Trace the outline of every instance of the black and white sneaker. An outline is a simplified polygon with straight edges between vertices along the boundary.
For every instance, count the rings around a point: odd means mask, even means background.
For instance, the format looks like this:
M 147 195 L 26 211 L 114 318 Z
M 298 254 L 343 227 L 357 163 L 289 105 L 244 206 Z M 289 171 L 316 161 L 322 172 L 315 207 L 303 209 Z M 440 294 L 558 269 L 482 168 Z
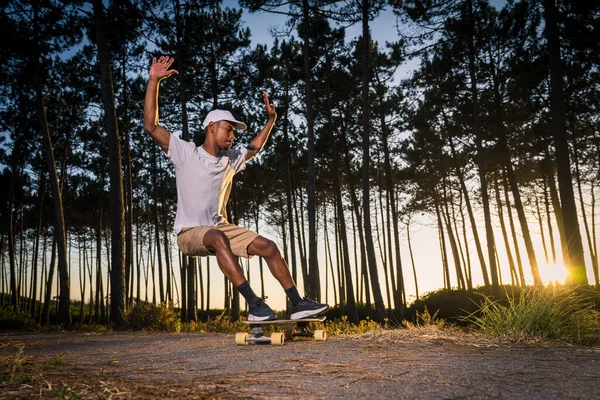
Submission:
M 262 298 L 257 297 L 249 303 L 249 308 L 248 321 L 262 321 L 273 320 L 277 319 L 276 315 L 270 307 L 266 304 Z
M 292 313 L 290 319 L 295 320 L 311 317 L 328 310 L 329 306 L 326 304 L 319 303 L 311 300 L 305 297 L 296 306 L 292 306 Z

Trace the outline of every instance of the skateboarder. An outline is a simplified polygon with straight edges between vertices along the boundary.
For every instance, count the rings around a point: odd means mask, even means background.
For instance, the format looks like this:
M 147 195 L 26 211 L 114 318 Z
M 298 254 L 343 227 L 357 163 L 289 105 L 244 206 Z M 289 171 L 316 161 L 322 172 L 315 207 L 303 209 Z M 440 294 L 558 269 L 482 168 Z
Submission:
M 245 149 L 231 149 L 235 136 L 236 129 L 245 130 L 247 125 L 235 119 L 228 110 L 213 110 L 206 115 L 202 126 L 207 137 L 201 146 L 182 140 L 159 125 L 158 110 L 159 83 L 179 71 L 170 68 L 175 59 L 165 56 L 152 59 L 144 106 L 144 130 L 151 135 L 175 167 L 178 204 L 174 227 L 179 248 L 185 254 L 191 256 L 216 256 L 219 267 L 247 301 L 249 305 L 249 321 L 260 321 L 276 319 L 274 312 L 263 300 L 255 294 L 245 277 L 236 257 L 250 258 L 256 255 L 264 258 L 273 276 L 279 281 L 292 305 L 291 319 L 301 319 L 326 311 L 330 306 L 301 297 L 290 274 L 289 269 L 276 244 L 252 231 L 227 222 L 226 208 L 234 175 L 245 168 L 247 162 L 260 152 L 268 138 L 277 116 L 274 105 L 270 103 L 265 91 L 263 95 L 268 120 L 265 126 Z

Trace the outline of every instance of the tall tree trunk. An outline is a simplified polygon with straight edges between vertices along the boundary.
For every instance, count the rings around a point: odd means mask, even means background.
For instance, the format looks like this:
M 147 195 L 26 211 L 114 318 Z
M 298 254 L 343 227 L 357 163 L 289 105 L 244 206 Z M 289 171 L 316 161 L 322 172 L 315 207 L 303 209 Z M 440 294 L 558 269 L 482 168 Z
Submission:
M 450 220 L 454 218 L 450 214 L 448 204 L 453 201 L 447 197 L 447 191 L 446 187 L 447 185 L 445 177 L 442 179 L 443 191 L 443 202 L 441 205 L 441 213 L 444 219 L 454 260 L 457 281 L 457 285 L 460 290 L 464 290 L 466 286 L 462 272 L 462 268 L 460 254 L 454 233 L 454 231 Z
M 576 205 L 574 196 L 569 155 L 569 148 L 566 127 L 566 111 L 563 87 L 563 69 L 560 51 L 560 40 L 558 26 L 558 13 L 554 0 L 544 0 L 544 6 L 546 27 L 545 31 L 548 42 L 548 47 L 550 70 L 550 97 L 552 122 L 551 127 L 553 131 L 556 163 L 560 197 L 562 208 L 562 213 L 569 258 L 567 266 L 568 272 L 567 283 L 574 284 L 588 284 L 582 240 L 580 233 Z
M 305 87 L 307 130 L 307 201 L 308 223 L 308 282 L 305 282 L 305 291 L 308 296 L 315 298 L 318 292 L 319 278 L 317 261 L 316 208 L 315 183 L 315 147 L 314 124 L 312 71 L 310 63 L 310 38 L 309 34 L 311 21 L 309 0 L 302 0 L 302 4 L 303 20 L 305 32 L 302 43 L 302 47 Z
M 98 221 L 95 232 L 96 238 L 96 299 L 97 299 L 95 307 L 95 322 L 98 323 L 100 322 L 100 305 L 104 305 L 103 298 L 103 294 L 102 273 L 101 269 L 102 263 L 102 240 L 101 236 L 102 228 L 102 206 L 98 215 Z
M 505 200 L 507 211 L 507 215 L 510 225 L 513 242 L 519 275 L 520 281 L 521 286 L 525 287 L 526 285 L 523 266 L 522 262 L 521 255 L 518 243 L 514 220 L 512 216 L 512 210 L 510 201 L 509 196 L 509 185 L 506 170 L 506 168 L 503 172 L 503 181 Z
M 383 201 L 383 186 L 381 176 L 381 169 L 379 164 L 376 169 L 378 177 L 377 189 L 377 200 L 374 205 L 376 209 L 374 217 L 375 223 L 375 228 L 374 230 L 377 243 L 377 247 L 381 258 L 386 295 L 386 302 L 388 309 L 392 309 L 392 296 L 396 289 L 390 286 L 390 277 L 387 253 L 386 250 L 386 243 L 387 241 L 385 229 L 379 227 L 379 219 L 377 215 L 377 208 L 379 211 L 382 225 L 385 224 Z M 381 236 L 383 236 L 383 246 L 382 243 Z
M 552 220 L 550 209 L 550 202 L 548 196 L 548 184 L 546 176 L 543 168 L 541 168 L 542 172 L 543 190 L 544 203 L 544 207 L 546 218 L 546 223 L 548 228 L 549 240 L 551 250 L 552 258 L 552 264 L 556 264 L 556 247 L 554 241 L 554 236 L 552 224 L 551 220 Z
M 0 293 L 3 293 L 0 296 L 0 306 L 4 307 L 6 303 L 5 300 L 6 297 L 5 293 L 7 292 L 6 283 L 7 283 L 5 278 L 6 274 L 5 267 L 5 232 L 3 231 L 0 237 Z M 41 295 L 40 298 L 41 300 Z
M 8 246 L 10 279 L 10 303 L 14 310 L 19 310 L 19 306 L 20 298 L 17 287 L 17 278 L 16 257 L 14 243 L 13 207 L 14 201 L 14 185 L 17 178 L 17 156 L 15 152 L 17 151 L 17 146 L 20 142 L 18 139 L 13 149 L 13 159 L 11 171 L 11 176 L 9 192 L 8 217 Z
M 299 187 L 298 190 L 301 193 L 298 196 L 295 191 L 292 193 L 292 197 L 294 209 L 295 218 L 296 222 L 296 229 L 298 236 L 299 251 L 300 255 L 301 263 L 301 270 L 303 281 L 305 285 L 308 280 L 308 267 L 306 255 L 306 250 L 305 231 L 304 229 L 305 225 L 303 215 L 304 215 L 304 211 L 302 207 L 302 188 Z M 298 201 L 300 204 L 300 213 L 298 210 Z
M 50 266 L 49 265 L 44 301 L 44 305 L 42 319 L 42 324 L 49 325 L 50 321 L 49 317 L 50 313 L 50 304 L 52 296 L 52 285 L 54 273 L 56 262 L 56 241 L 56 235 L 53 235 Z
M 169 234 L 170 230 L 167 226 L 166 207 L 163 202 L 161 209 L 161 219 L 162 227 L 165 265 L 166 267 L 165 277 L 166 285 L 166 302 L 173 302 L 172 287 L 171 282 L 172 276 L 171 253 L 171 243 L 169 239 Z
M 159 210 L 158 202 L 159 204 L 158 193 L 157 162 L 156 145 L 152 149 L 152 176 L 153 198 L 153 206 L 152 213 L 153 211 L 154 232 L 156 244 L 159 285 L 159 298 L 161 304 L 165 302 L 163 273 L 161 241 L 160 233 Z
M 450 277 L 449 272 L 448 258 L 445 240 L 444 229 L 444 221 L 442 215 L 441 206 L 437 195 L 434 193 L 434 203 L 438 224 L 438 232 L 440 244 L 442 261 L 444 284 L 444 289 L 451 289 Z
M 473 0 L 467 0 L 469 27 L 469 37 L 467 38 L 469 53 L 469 64 L 470 86 L 472 106 L 472 123 L 473 133 L 477 147 L 476 162 L 478 166 L 478 172 L 480 183 L 485 225 L 489 264 L 492 283 L 492 287 L 497 291 L 499 283 L 497 267 L 495 255 L 495 242 L 492 224 L 491 223 L 491 217 L 487 184 L 486 167 L 486 154 L 484 154 L 482 131 L 480 126 L 479 105 L 477 86 L 477 77 L 475 61 L 475 24 L 473 12 Z
M 104 21 L 105 15 L 102 0 L 94 0 L 94 15 L 96 34 L 96 41 L 101 80 L 102 102 L 104 110 L 104 119 L 107 136 L 110 176 L 111 196 L 111 319 L 113 323 L 117 328 L 125 326 L 126 300 L 125 259 L 124 249 L 125 239 L 125 230 L 124 211 L 121 146 L 112 83 L 110 54 L 106 46 L 104 31 Z
M 407 240 L 409 249 L 409 253 L 411 261 L 412 268 L 415 286 L 415 293 L 416 299 L 418 302 L 419 298 L 419 293 L 417 275 L 415 262 L 413 252 L 411 239 L 410 234 L 410 215 L 407 222 Z
M 360 297 L 362 301 L 363 296 L 362 294 L 364 289 L 365 305 L 366 303 L 369 313 L 371 309 L 371 295 L 370 288 L 367 280 L 367 285 L 363 286 L 364 279 L 363 278 L 367 269 L 367 263 L 365 237 L 363 226 L 363 220 L 360 213 L 361 205 L 358 198 L 354 183 L 350 161 L 349 149 L 346 142 L 345 136 L 341 134 L 341 138 L 345 152 L 345 164 L 348 176 L 349 194 L 350 194 L 356 227 L 353 231 L 358 234 L 358 247 L 355 242 L 354 248 L 356 253 L 356 248 L 360 249 L 360 264 L 356 263 L 357 267 L 357 290 L 362 293 Z M 342 125 L 341 132 L 345 131 Z
M 289 243 L 290 245 L 288 263 L 291 267 L 292 277 L 295 283 L 297 281 L 297 275 L 296 240 L 294 227 L 293 208 L 294 208 L 292 195 L 293 191 L 292 170 L 292 157 L 290 148 L 289 133 L 289 119 L 288 114 L 289 106 L 288 102 L 289 96 L 289 90 L 286 84 L 286 93 L 284 97 L 286 103 L 283 108 L 283 126 L 284 144 L 286 160 L 286 203 L 287 219 L 289 234 Z
M 575 176 L 582 214 L 582 218 L 584 225 L 588 247 L 592 264 L 592 269 L 594 276 L 594 282 L 597 286 L 599 282 L 598 269 L 598 255 L 595 248 L 594 243 L 590 229 L 587 214 L 585 209 L 584 196 L 582 188 L 581 176 L 579 166 L 578 150 L 576 146 L 573 153 L 575 168 Z M 591 192 L 593 195 L 593 180 L 591 183 L 592 187 Z
M 44 173 L 40 173 L 40 176 L 38 190 L 38 205 L 39 209 L 38 220 L 38 224 L 35 235 L 35 239 L 32 263 L 32 291 L 30 312 L 33 319 L 35 320 L 37 309 L 37 280 L 40 235 L 42 234 L 43 206 L 46 186 L 43 177 Z
M 182 139 L 186 141 L 190 141 L 189 122 L 187 104 L 187 97 L 185 92 L 186 82 L 186 63 L 187 59 L 186 55 L 181 53 L 182 46 L 179 44 L 184 40 L 183 19 L 180 2 L 176 0 L 175 4 L 176 38 L 176 48 L 179 50 L 177 56 L 179 66 L 178 70 L 179 86 L 179 92 L 182 117 Z M 186 256 L 181 254 L 180 263 L 181 297 L 181 320 L 188 321 L 189 315 L 187 305 L 188 297 L 187 290 L 188 286 L 187 279 L 193 280 L 195 271 L 190 268 L 189 263 L 191 259 Z
M 369 20 L 369 4 L 368 0 L 362 0 L 362 35 L 363 39 L 362 58 L 362 101 L 363 123 L 363 212 L 365 235 L 365 241 L 367 256 L 367 262 L 375 305 L 375 320 L 382 323 L 387 317 L 380 286 L 372 232 L 370 202 L 370 135 L 369 90 L 370 79 L 369 66 L 369 51 L 370 43 Z
M 59 187 L 58 177 L 56 171 L 56 167 L 50 134 L 48 127 L 42 88 L 40 61 L 36 60 L 36 65 L 38 72 L 36 78 L 36 84 L 38 115 L 40 127 L 40 133 L 43 137 L 44 149 L 46 164 L 49 174 L 49 181 L 51 189 L 55 219 L 54 228 L 57 244 L 59 279 L 60 292 L 59 299 L 59 310 L 58 321 L 63 325 L 68 327 L 71 323 L 70 298 L 70 285 L 67 261 L 67 246 L 66 231 L 64 219 L 64 211 L 62 201 L 62 192 Z
M 536 214 L 538 222 L 540 229 L 540 235 L 546 264 L 548 264 L 549 260 L 548 250 L 547 248 L 546 239 L 544 231 L 543 221 L 541 211 L 539 205 L 539 199 L 537 195 L 535 195 Z
M 503 204 L 501 198 L 499 187 L 499 182 L 500 181 L 496 180 L 495 188 L 495 192 L 498 214 L 498 218 L 500 222 L 501 230 L 505 246 L 508 261 L 511 274 L 512 284 L 520 284 L 519 278 L 517 274 L 516 267 L 513 257 L 505 222 L 503 214 Z
M 128 111 L 129 104 L 128 99 L 129 99 L 127 87 L 127 52 L 123 51 L 122 65 L 123 65 L 121 77 L 123 90 L 122 93 L 123 108 L 125 114 L 123 119 L 124 123 L 125 145 L 125 156 L 124 160 L 125 174 L 125 180 L 124 184 L 125 190 L 125 240 L 125 264 L 126 286 L 128 289 L 126 295 L 126 301 L 128 306 L 132 304 L 133 296 L 133 199 L 132 176 L 131 147 L 131 136 Z
M 389 144 L 389 129 L 386 123 L 383 109 L 381 109 L 379 117 L 382 128 L 382 145 L 384 153 L 385 187 L 391 213 L 391 220 L 393 228 L 393 245 L 395 256 L 396 274 L 397 274 L 394 297 L 394 309 L 395 317 L 400 321 L 404 319 L 404 307 L 403 296 L 404 278 L 403 274 L 400 248 L 399 227 L 399 217 L 396 205 L 396 199 L 393 180 Z M 390 248 L 390 267 L 393 271 L 392 252 Z M 390 242 L 392 241 L 391 232 L 389 232 L 390 222 L 388 219 L 388 234 Z M 383 103 L 383 96 L 381 95 L 381 102 Z
M 342 250 L 346 292 L 345 294 L 346 302 L 346 314 L 350 323 L 357 323 L 359 322 L 353 285 L 347 233 L 346 223 L 344 213 L 340 179 L 339 174 L 339 160 L 338 147 L 336 144 L 336 136 L 331 130 L 330 135 L 332 147 L 333 159 L 333 184 L 335 200 L 335 206 L 337 210 L 337 220 Z M 330 130 L 333 128 L 333 123 L 330 112 L 328 114 Z M 331 107 L 328 107 L 328 111 L 331 111 Z

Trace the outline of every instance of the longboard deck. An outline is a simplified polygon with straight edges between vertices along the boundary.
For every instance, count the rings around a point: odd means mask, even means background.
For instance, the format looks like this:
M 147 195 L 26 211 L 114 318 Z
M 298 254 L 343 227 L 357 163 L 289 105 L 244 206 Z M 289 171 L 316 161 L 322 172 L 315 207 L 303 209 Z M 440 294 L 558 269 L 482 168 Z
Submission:
M 274 325 L 293 324 L 307 322 L 323 322 L 327 317 L 318 317 L 316 318 L 309 318 L 293 320 L 277 320 L 255 321 L 243 321 L 244 324 L 251 325 Z
M 263 325 L 272 326 L 284 326 L 281 329 L 288 331 L 292 326 L 294 330 L 289 333 L 292 339 L 299 337 L 312 338 L 317 341 L 324 341 L 328 338 L 325 330 L 310 331 L 309 327 L 311 322 L 322 322 L 327 318 L 323 316 L 324 317 L 307 318 L 295 320 L 278 320 L 256 321 L 243 321 L 244 324 L 250 325 L 251 328 L 250 333 L 242 332 L 236 334 L 235 341 L 236 345 L 262 344 L 283 345 L 285 342 L 285 336 L 284 332 L 273 332 L 270 337 L 264 335 Z

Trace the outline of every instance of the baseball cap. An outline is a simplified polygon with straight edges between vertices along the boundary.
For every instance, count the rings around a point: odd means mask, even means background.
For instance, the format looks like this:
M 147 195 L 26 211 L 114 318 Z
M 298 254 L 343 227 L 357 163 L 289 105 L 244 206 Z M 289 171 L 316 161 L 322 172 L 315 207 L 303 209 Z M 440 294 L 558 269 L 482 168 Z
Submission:
M 209 112 L 205 118 L 201 128 L 205 129 L 212 122 L 216 122 L 224 120 L 229 122 L 235 125 L 237 129 L 243 130 L 247 130 L 247 125 L 244 123 L 235 119 L 230 111 L 216 109 Z

